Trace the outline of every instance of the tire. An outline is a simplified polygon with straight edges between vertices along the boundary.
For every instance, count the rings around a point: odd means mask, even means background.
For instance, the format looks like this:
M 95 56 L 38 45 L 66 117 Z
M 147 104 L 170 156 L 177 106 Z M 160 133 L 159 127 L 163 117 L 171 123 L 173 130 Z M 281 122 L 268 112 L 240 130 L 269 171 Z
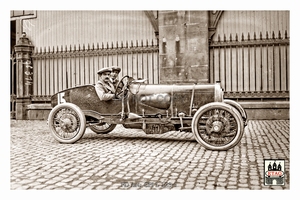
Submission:
M 81 139 L 86 129 L 86 120 L 85 116 L 79 107 L 74 104 L 70 103 L 64 103 L 56 106 L 52 109 L 49 115 L 48 120 L 48 125 L 52 135 L 55 139 L 61 143 L 65 143 L 67 144 L 74 143 L 80 139 Z
M 244 109 L 240 104 L 235 101 L 228 99 L 224 99 L 223 102 L 232 106 L 238 110 L 242 118 L 244 123 L 244 127 L 247 126 L 247 120 L 248 122 L 247 114 Z
M 214 102 L 205 105 L 198 110 L 195 114 L 192 121 L 192 131 L 198 143 L 199 143 L 209 150 L 219 150 L 219 151 L 231 149 L 239 143 L 243 135 L 244 129 L 244 125 L 243 120 L 239 112 L 233 107 L 227 104 L 220 102 Z
M 92 131 L 98 134 L 106 134 L 112 131 L 116 126 L 116 124 L 113 124 L 103 123 L 103 126 L 102 124 L 100 125 L 91 125 L 89 126 Z

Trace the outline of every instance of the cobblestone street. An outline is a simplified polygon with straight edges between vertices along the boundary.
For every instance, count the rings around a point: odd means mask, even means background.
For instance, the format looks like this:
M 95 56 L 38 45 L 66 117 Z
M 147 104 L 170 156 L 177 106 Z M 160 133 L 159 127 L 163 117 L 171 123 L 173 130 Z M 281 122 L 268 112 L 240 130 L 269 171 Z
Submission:
M 289 120 L 250 120 L 240 144 L 227 151 L 213 151 L 207 150 L 195 141 L 192 133 L 174 131 L 159 135 L 146 135 L 142 130 L 126 129 L 119 125 L 109 134 L 95 134 L 88 127 L 83 138 L 74 144 L 60 144 L 52 136 L 45 121 L 21 121 L 11 120 L 10 169 L 10 186 L 11 190 L 47 190 L 51 189 L 60 190 L 76 189 L 81 190 L 178 190 L 186 189 L 197 190 L 225 190 L 234 189 L 269 190 L 290 190 L 290 147 Z M 285 186 L 264 186 L 264 159 L 285 159 Z

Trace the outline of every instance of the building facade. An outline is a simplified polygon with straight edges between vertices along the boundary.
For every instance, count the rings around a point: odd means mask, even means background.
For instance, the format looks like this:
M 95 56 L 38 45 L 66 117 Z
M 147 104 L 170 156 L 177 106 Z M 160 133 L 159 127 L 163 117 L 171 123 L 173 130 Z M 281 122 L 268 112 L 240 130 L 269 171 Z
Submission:
M 50 109 L 50 96 L 61 90 L 83 84 L 94 84 L 97 80 L 97 71 L 101 68 L 117 64 L 122 70 L 120 76 L 127 74 L 135 78 L 146 78 L 149 84 L 204 83 L 213 83 L 220 80 L 225 93 L 225 97 L 237 100 L 246 108 L 251 118 L 285 119 L 289 117 L 289 33 L 289 11 L 11 11 L 11 118 L 22 119 L 46 119 Z

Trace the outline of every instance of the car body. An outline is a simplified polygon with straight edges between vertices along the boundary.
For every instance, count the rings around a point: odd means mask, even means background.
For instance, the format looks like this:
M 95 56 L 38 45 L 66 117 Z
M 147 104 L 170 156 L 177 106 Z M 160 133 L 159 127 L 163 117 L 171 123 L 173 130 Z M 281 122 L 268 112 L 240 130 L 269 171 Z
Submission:
M 147 134 L 162 134 L 166 132 L 176 130 L 178 131 L 193 132 L 196 140 L 207 149 L 216 150 L 227 150 L 232 148 L 240 142 L 247 122 L 247 116 L 245 111 L 236 101 L 223 99 L 223 91 L 219 83 L 211 84 L 179 84 L 165 85 L 157 84 L 155 85 L 147 84 L 145 80 L 138 80 L 128 81 L 128 76 L 123 76 L 120 82 L 124 83 L 121 93 L 121 98 L 107 101 L 101 101 L 97 95 L 95 89 L 95 85 L 90 84 L 71 88 L 58 92 L 51 97 L 51 104 L 53 108 L 50 113 L 48 119 L 48 124 L 52 134 L 56 140 L 62 143 L 73 143 L 79 140 L 83 135 L 87 126 L 96 133 L 101 134 L 105 134 L 110 132 L 115 128 L 117 124 L 121 124 L 126 128 L 138 128 L 143 130 Z

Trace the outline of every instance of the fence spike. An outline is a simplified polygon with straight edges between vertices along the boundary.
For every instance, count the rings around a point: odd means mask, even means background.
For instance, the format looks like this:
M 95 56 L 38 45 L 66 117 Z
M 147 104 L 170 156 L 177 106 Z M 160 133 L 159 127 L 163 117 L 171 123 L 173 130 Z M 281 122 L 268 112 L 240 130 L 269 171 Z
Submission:
M 226 35 L 224 33 L 223 39 L 225 43 L 226 41 Z
M 88 45 L 87 50 L 90 50 L 90 46 L 88 42 Z
M 229 41 L 232 42 L 232 34 L 230 32 Z
M 141 45 L 143 48 L 143 40 L 141 40 Z
M 94 50 L 94 42 L 92 45 L 92 50 Z
M 74 43 L 74 51 L 76 51 L 76 45 Z
M 109 45 L 107 41 L 107 50 L 109 47 Z
M 236 38 L 235 36 L 237 42 L 238 40 L 238 34 L 236 32 Z
M 131 47 L 133 47 L 133 41 L 131 39 Z
M 136 47 L 138 47 L 138 40 L 136 40 Z
M 220 42 L 220 35 L 218 33 L 218 42 Z
M 260 32 L 260 40 L 262 40 L 262 32 Z
M 269 39 L 268 31 L 266 31 L 266 39 Z
M 56 52 L 59 52 L 59 47 L 57 46 L 56 48 Z
M 123 48 L 123 41 L 121 41 L 121 48 Z
M 254 32 L 254 40 L 256 40 L 256 32 Z
M 128 41 L 126 39 L 126 43 L 125 44 L 127 49 L 128 47 Z
M 285 39 L 289 38 L 288 37 L 287 30 L 285 30 Z
M 82 50 L 85 50 L 85 44 L 83 44 Z
M 97 41 L 97 51 L 99 48 L 99 43 Z
M 114 44 L 113 46 L 113 42 L 111 42 L 111 48 L 113 48 Z
M 80 51 L 81 50 L 80 43 L 78 46 L 78 50 Z
M 40 47 L 40 51 L 42 54 L 42 47 Z
M 61 53 L 63 50 L 63 45 L 61 45 Z
M 244 41 L 244 34 L 242 32 L 241 41 Z
M 68 50 L 67 49 L 67 45 L 65 45 L 65 49 L 66 53 Z
M 273 30 L 272 33 L 272 39 L 275 39 L 275 34 Z
M 154 40 L 152 38 L 151 42 L 151 46 L 154 46 Z
M 248 36 L 248 41 L 250 41 L 250 33 L 248 31 L 248 35 L 247 38 Z
M 280 29 L 278 33 L 278 38 L 281 39 L 281 34 Z

